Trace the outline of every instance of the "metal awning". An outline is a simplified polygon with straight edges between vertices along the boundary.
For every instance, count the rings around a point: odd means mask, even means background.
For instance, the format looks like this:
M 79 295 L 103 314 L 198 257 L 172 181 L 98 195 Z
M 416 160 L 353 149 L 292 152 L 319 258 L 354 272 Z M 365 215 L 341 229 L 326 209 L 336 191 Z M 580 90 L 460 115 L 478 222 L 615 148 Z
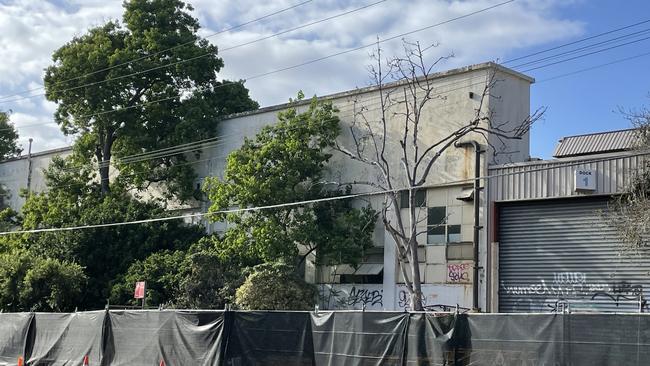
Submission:
M 336 275 L 376 275 L 380 273 L 383 269 L 383 264 L 377 263 L 363 263 L 356 269 L 350 265 L 338 265 L 336 269 Z
M 470 188 L 463 188 L 461 193 L 455 197 L 457 200 L 466 201 L 472 201 L 474 198 L 474 191 L 473 187 L 468 187 Z

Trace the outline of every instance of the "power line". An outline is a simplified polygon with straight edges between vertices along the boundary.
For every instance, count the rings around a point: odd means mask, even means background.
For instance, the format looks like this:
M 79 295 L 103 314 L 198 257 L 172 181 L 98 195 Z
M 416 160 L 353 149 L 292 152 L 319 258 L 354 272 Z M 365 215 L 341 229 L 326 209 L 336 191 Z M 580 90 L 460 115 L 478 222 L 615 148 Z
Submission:
M 57 228 L 48 228 L 0 232 L 0 235 L 20 234 L 67 231 L 130 225 L 184 219 L 199 217 L 213 216 L 218 214 L 241 213 L 300 206 L 316 203 L 333 201 L 388 194 L 410 189 L 426 189 L 473 182 L 477 179 L 486 180 L 494 178 L 519 174 L 557 169 L 569 166 L 578 166 L 605 161 L 620 159 L 620 156 L 584 161 L 570 162 L 556 166 L 547 166 L 539 168 L 535 168 L 517 172 L 509 172 L 478 177 L 451 181 L 414 187 L 406 187 L 349 194 L 338 196 L 268 205 L 251 207 L 219 210 L 217 211 L 155 218 L 111 223 L 98 224 L 74 226 Z M 629 156 L 642 156 L 650 154 L 647 150 L 639 153 L 626 155 Z
M 572 54 L 598 47 L 599 46 L 622 40 L 636 36 L 639 36 L 650 32 L 650 28 L 642 30 L 606 40 L 581 47 L 571 50 L 548 56 L 531 61 L 512 66 L 512 68 L 522 68 L 522 67 L 542 62 L 548 60 L 566 55 Z
M 643 24 L 650 22 L 650 19 L 635 23 L 619 28 L 611 30 L 598 34 L 567 43 L 557 46 L 525 55 L 523 56 L 507 60 L 502 62 L 502 64 L 506 64 L 523 59 L 544 53 L 558 49 L 589 40 L 630 28 Z
M 632 41 L 598 50 L 587 53 L 558 61 L 553 62 L 543 65 L 523 70 L 522 72 L 527 72 L 554 65 L 570 61 L 588 56 L 599 53 L 611 50 L 617 48 L 632 44 L 650 39 L 650 36 L 638 40 Z
M 142 60 L 150 58 L 165 52 L 170 51 L 189 44 L 193 44 L 197 40 L 193 40 L 188 42 L 182 43 L 166 49 L 161 50 L 149 55 L 142 56 L 132 60 L 107 67 L 88 73 L 54 83 L 56 85 L 79 79 L 88 76 L 120 67 L 126 66 Z M 241 28 L 251 24 L 279 14 L 296 8 L 314 1 L 315 0 L 307 0 L 279 10 L 240 24 L 225 29 L 208 35 L 204 37 L 205 39 L 213 37 L 223 33 L 229 32 L 233 30 Z M 33 91 L 45 89 L 43 85 L 39 87 L 23 91 L 10 95 L 0 96 L 0 102 L 5 99 L 16 96 L 32 92 Z
M 640 54 L 633 56 L 624 58 L 601 64 L 577 70 L 567 73 L 540 80 L 541 81 L 536 81 L 537 84 L 561 78 L 566 77 L 585 72 L 604 67 L 623 62 L 628 61 L 642 57 L 650 55 L 650 51 L 645 53 Z
M 318 24 L 363 10 L 387 1 L 389 0 L 380 0 L 373 3 L 366 5 L 332 16 L 324 18 L 282 31 L 250 41 L 233 46 L 221 49 L 221 53 L 252 44 L 273 38 Z M 91 86 L 103 84 L 112 81 L 123 79 L 130 77 L 145 74 L 157 70 L 163 69 L 216 54 L 212 52 L 207 52 L 202 54 L 186 59 L 131 73 L 110 78 L 63 89 L 58 89 L 57 92 L 61 92 L 75 90 Z M 45 93 L 40 93 L 29 96 L 8 100 L 0 101 L 0 104 L 18 101 L 46 95 Z
M 128 160 L 124 161 L 121 157 L 118 162 L 126 165 L 134 163 L 147 161 L 175 155 L 196 150 L 200 148 L 214 148 L 225 144 L 230 141 L 234 140 L 241 141 L 240 134 L 232 133 L 213 138 L 198 141 L 201 142 L 216 139 L 220 139 L 208 143 L 203 146 L 189 146 L 188 150 L 177 152 L 162 152 L 167 155 L 147 156 L 137 156 L 132 160 Z M 483 81 L 446 90 L 430 95 L 431 98 L 457 90 L 462 90 L 472 86 L 485 85 L 485 76 L 476 76 L 469 79 L 449 83 L 442 86 L 448 86 L 462 84 L 475 79 L 483 79 Z M 380 97 L 374 97 L 364 100 L 363 107 L 363 113 L 381 110 L 381 102 L 375 102 L 370 104 L 366 103 L 367 100 L 376 99 Z M 229 154 L 221 156 L 214 156 L 209 158 L 174 164 L 173 166 L 179 166 L 190 165 L 222 158 L 228 157 Z M 59 170 L 64 172 L 77 171 L 81 168 L 97 169 L 104 164 L 97 165 L 91 164 L 82 164 L 84 165 L 65 168 Z M 49 186 L 48 189 L 63 188 L 73 186 L 80 186 L 88 184 L 89 182 L 62 185 Z M 340 109 L 336 116 L 340 118 L 353 117 L 361 112 L 349 111 L 352 113 L 346 114 L 342 114 Z M 432 109 L 437 110 L 451 107 L 459 102 L 452 104 L 444 104 Z M 125 177 L 136 176 L 139 174 L 131 174 L 125 175 L 119 174 Z M 297 126 L 288 130 L 290 131 L 301 128 L 301 126 Z M 99 182 L 111 179 L 112 178 L 101 178 Z M 380 106 L 376 108 L 367 108 L 370 106 Z M 402 101 L 398 100 L 393 103 L 399 103 Z M 236 136 L 235 138 L 224 138 Z
M 388 38 L 379 40 L 375 42 L 352 48 L 339 52 L 301 63 L 244 78 L 244 80 L 250 80 L 265 77 L 274 74 L 305 66 L 311 64 L 335 57 L 345 54 L 357 51 L 400 38 L 459 20 L 488 11 L 495 8 L 514 2 L 516 0 L 509 0 L 491 6 L 437 23 L 410 31 L 392 36 Z M 116 108 L 102 111 L 87 115 L 77 116 L 77 118 L 87 118 L 131 109 L 149 105 L 168 100 L 176 99 L 177 96 L 152 100 L 148 102 L 141 103 L 131 106 Z M 55 122 L 45 122 L 36 124 L 17 126 L 17 128 L 22 128 L 38 126 L 54 123 Z M 214 87 L 213 89 L 229 86 L 232 83 L 227 83 Z M 196 91 L 206 90 L 198 88 Z

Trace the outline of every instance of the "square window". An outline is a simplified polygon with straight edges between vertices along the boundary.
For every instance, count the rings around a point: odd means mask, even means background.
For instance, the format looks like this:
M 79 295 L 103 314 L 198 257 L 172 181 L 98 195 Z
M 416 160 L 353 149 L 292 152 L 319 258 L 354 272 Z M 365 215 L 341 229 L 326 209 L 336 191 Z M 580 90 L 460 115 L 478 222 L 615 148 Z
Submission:
M 426 204 L 426 189 L 415 189 L 415 203 L 416 207 L 424 207 Z M 409 190 L 400 191 L 400 208 L 409 208 Z
M 440 207 L 436 207 L 428 208 L 427 223 L 429 225 L 444 225 L 446 222 L 446 207 L 442 206 Z
M 460 242 L 461 242 L 461 225 L 448 225 L 447 228 L 447 242 L 451 243 Z
M 461 225 L 449 225 L 447 221 L 447 216 L 448 212 L 446 206 L 440 206 L 438 207 L 431 207 L 427 209 L 427 244 L 437 244 L 456 243 L 461 242 Z
M 430 244 L 445 244 L 446 240 L 445 239 L 445 226 L 443 225 L 439 225 L 441 226 L 437 226 L 429 227 L 427 231 L 427 243 Z

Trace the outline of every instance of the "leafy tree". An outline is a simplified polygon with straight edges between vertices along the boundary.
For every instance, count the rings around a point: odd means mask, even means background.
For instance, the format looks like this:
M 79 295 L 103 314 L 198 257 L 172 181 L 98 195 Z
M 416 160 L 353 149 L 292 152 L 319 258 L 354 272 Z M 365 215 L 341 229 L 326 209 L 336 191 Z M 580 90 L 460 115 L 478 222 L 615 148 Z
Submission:
M 9 248 L 22 248 L 45 257 L 79 264 L 84 267 L 88 278 L 88 285 L 77 305 L 81 308 L 101 308 L 109 296 L 112 283 L 135 262 L 161 250 L 184 250 L 203 236 L 203 227 L 196 225 L 188 225 L 179 220 L 77 230 L 35 233 L 0 237 L 0 243 Z M 156 202 L 144 202 L 136 199 L 123 190 L 114 190 L 102 196 L 98 183 L 88 182 L 85 175 L 88 171 L 76 169 L 73 159 L 56 159 L 46 173 L 46 181 L 51 190 L 43 193 L 29 195 L 22 211 L 22 229 L 56 228 L 148 219 L 167 215 L 165 207 Z
M 100 178 L 102 195 L 110 192 L 109 171 L 113 165 L 122 173 L 116 181 L 125 186 L 143 188 L 154 182 L 164 182 L 165 193 L 169 196 L 174 195 L 182 200 L 190 198 L 194 189 L 194 169 L 187 161 L 199 156 L 200 149 L 173 154 L 160 154 L 154 159 L 126 162 L 120 158 L 212 137 L 215 123 L 221 116 L 257 108 L 258 104 L 249 98 L 248 91 L 241 82 L 219 80 L 218 73 L 223 66 L 223 60 L 217 56 L 217 48 L 197 35 L 200 23 L 188 13 L 192 7 L 179 0 L 129 0 L 124 2 L 123 22 L 112 21 L 89 30 L 86 34 L 76 37 L 53 53 L 53 65 L 47 68 L 44 80 L 47 99 L 58 103 L 54 118 L 65 134 L 77 136 L 74 153 L 86 164 L 93 160 L 100 163 L 97 169 Z M 168 64 L 182 60 L 192 60 L 171 66 Z
M 22 149 L 18 146 L 17 141 L 19 136 L 14 126 L 10 122 L 8 113 L 0 111 L 0 160 L 4 160 L 13 156 L 19 155 L 21 153 Z
M 236 290 L 236 305 L 242 309 L 251 310 L 312 310 L 317 299 L 317 290 L 314 285 L 306 283 L 301 277 L 297 275 L 294 267 L 283 263 L 264 263 L 253 268 L 253 272 L 247 277 L 243 285 Z
M 220 210 L 234 206 L 242 207 L 274 205 L 336 196 L 347 192 L 337 186 L 330 188 L 323 178 L 324 169 L 331 156 L 330 151 L 339 132 L 339 120 L 331 104 L 318 102 L 314 99 L 304 113 L 298 113 L 294 107 L 278 114 L 278 122 L 274 125 L 265 127 L 254 140 L 246 139 L 242 147 L 232 152 L 228 157 L 223 180 L 215 177 L 207 178 L 204 188 L 213 204 L 210 208 L 212 220 L 226 220 L 235 225 L 226 232 L 222 241 L 218 244 L 222 253 L 236 254 L 254 262 L 269 262 L 281 259 L 292 264 L 298 257 L 301 262 L 309 253 L 316 252 L 317 263 L 358 263 L 365 250 L 372 246 L 372 234 L 377 214 L 370 208 L 355 209 L 348 200 L 336 200 L 298 206 L 290 206 L 225 215 Z
M 111 294 L 111 303 L 121 304 L 136 303 L 133 299 L 134 286 L 137 281 L 146 281 L 146 304 L 153 305 L 167 304 L 174 300 L 179 291 L 183 273 L 183 267 L 185 263 L 185 252 L 179 250 L 175 251 L 164 250 L 152 254 L 145 259 L 136 261 L 131 265 L 121 281 L 112 287 Z
M 141 261 L 137 261 L 133 263 L 118 284 L 113 287 L 111 301 L 118 304 L 136 303 L 132 298 L 135 281 L 147 280 L 147 303 L 153 305 L 162 305 L 179 308 L 222 309 L 226 303 L 233 303 L 235 290 L 244 282 L 242 267 L 234 258 L 224 258 L 217 253 L 210 238 L 204 238 L 190 247 L 189 251 L 164 251 L 153 254 Z
M 74 263 L 49 258 L 43 258 L 31 252 L 23 250 L 14 250 L 0 254 L 0 308 L 4 311 L 73 311 L 85 287 L 87 278 L 82 267 Z

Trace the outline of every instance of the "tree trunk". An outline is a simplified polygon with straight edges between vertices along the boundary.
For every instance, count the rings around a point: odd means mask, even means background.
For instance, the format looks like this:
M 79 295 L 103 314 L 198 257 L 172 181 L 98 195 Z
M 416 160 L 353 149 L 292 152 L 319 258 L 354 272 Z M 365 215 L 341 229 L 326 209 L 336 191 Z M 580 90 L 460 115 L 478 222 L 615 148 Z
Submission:
M 419 258 L 418 252 L 417 229 L 417 222 L 418 218 L 416 212 L 419 208 L 416 201 L 416 190 L 411 189 L 409 193 L 409 199 L 410 233 L 409 237 L 410 237 L 409 245 L 411 253 L 411 260 L 412 282 L 413 291 L 411 295 L 412 311 L 424 311 L 422 297 Z
M 113 134 L 110 131 L 105 137 L 100 139 L 101 147 L 101 157 L 98 156 L 99 163 L 100 183 L 101 191 L 102 195 L 107 196 L 110 192 L 110 180 L 109 182 L 110 164 L 112 155 L 111 151 L 114 140 Z
M 421 284 L 419 259 L 418 252 L 418 244 L 416 238 L 411 238 L 409 245 L 411 252 L 411 266 L 412 289 L 411 298 L 412 310 L 416 311 L 420 311 L 424 310 L 423 307 Z

